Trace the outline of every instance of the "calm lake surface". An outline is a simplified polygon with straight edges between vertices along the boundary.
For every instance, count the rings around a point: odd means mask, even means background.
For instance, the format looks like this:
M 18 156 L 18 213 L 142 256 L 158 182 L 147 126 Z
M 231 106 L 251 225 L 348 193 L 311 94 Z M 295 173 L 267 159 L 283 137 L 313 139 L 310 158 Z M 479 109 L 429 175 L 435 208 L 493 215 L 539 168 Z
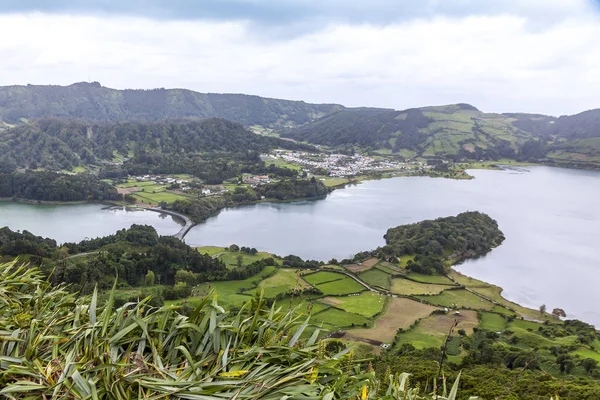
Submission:
M 273 252 L 280 255 L 295 254 L 305 258 L 328 260 L 334 257 L 340 259 L 384 244 L 383 235 L 389 227 L 475 210 L 485 212 L 497 220 L 506 237 L 505 243 L 485 257 L 456 267 L 462 273 L 504 287 L 504 297 L 535 309 L 545 303 L 550 311 L 555 307 L 564 308 L 568 315 L 600 325 L 600 173 L 596 172 L 542 167 L 532 167 L 524 170 L 509 170 L 503 171 L 475 170 L 470 172 L 477 179 L 464 181 L 416 177 L 372 181 L 337 191 L 320 201 L 277 204 L 262 204 L 227 210 L 203 224 L 192 229 L 185 240 L 192 245 L 227 245 L 235 243 Z
M 550 311 L 554 306 L 564 308 L 569 317 L 579 318 L 600 326 L 600 246 L 600 172 L 532 167 L 524 170 L 491 171 L 483 170 L 469 171 L 476 179 L 467 182 L 423 177 L 399 178 L 368 182 L 333 192 L 325 200 L 272 204 L 265 203 L 221 211 L 219 215 L 192 229 L 185 239 L 189 245 L 229 245 L 234 243 L 272 252 L 280 255 L 295 254 L 305 258 L 324 260 L 345 258 L 363 250 L 369 250 L 384 244 L 383 235 L 389 227 L 476 210 L 484 212 L 496 219 L 506 236 L 505 242 L 487 256 L 458 266 L 458 271 L 505 288 L 504 296 L 523 305 L 536 308 L 545 303 Z M 26 229 L 38 235 L 54 238 L 61 242 L 106 235 L 135 223 L 152 224 L 163 235 L 176 233 L 181 226 L 171 218 L 147 211 L 104 210 L 99 205 L 43 206 L 8 203 L 0 203 L 0 226 L 7 225 L 13 229 Z
M 173 235 L 181 229 L 181 224 L 170 216 L 151 211 L 129 211 L 119 208 L 106 209 L 107 206 L 96 204 L 60 205 L 37 205 L 7 202 L 0 202 L 0 227 L 7 226 L 14 230 L 26 230 L 36 235 L 55 239 L 59 243 L 80 241 L 86 238 L 95 238 L 113 234 L 118 230 L 129 227 L 133 224 L 140 224 L 153 225 L 160 235 Z

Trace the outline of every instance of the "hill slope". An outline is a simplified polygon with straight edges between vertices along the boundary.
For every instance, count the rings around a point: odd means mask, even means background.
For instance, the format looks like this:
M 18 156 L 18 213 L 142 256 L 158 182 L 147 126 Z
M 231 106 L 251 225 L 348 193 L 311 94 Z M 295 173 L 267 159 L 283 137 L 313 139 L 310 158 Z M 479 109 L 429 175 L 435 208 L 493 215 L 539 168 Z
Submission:
M 157 121 L 172 118 L 201 118 L 218 117 L 248 125 L 259 125 L 271 127 L 296 126 L 309 122 L 319 117 L 344 108 L 343 106 L 331 104 L 310 104 L 300 101 L 288 101 L 241 94 L 206 94 L 183 89 L 119 90 L 102 87 L 98 82 L 92 83 L 78 83 L 68 86 L 41 86 L 33 85 L 0 87 L 0 120 L 10 124 L 18 123 L 23 119 L 35 119 L 45 117 L 54 117 L 84 119 L 100 121 L 122 121 L 126 120 L 149 121 Z
M 447 105 L 449 106 L 429 107 L 399 111 L 375 110 L 346 109 L 325 117 L 301 127 L 287 132 L 285 136 L 298 140 L 305 140 L 318 144 L 337 146 L 348 144 L 361 146 L 391 152 L 400 152 L 406 150 L 419 155 L 465 155 L 492 152 L 504 157 L 513 157 L 523 143 L 534 138 L 531 134 L 512 125 L 514 118 L 500 114 L 486 114 L 467 104 Z

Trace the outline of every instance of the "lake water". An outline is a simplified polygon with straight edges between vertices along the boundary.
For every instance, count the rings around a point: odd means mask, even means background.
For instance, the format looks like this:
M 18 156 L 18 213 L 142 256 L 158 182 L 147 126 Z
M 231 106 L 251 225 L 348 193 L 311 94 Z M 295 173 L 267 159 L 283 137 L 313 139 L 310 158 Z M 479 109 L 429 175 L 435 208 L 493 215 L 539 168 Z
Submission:
M 322 201 L 256 205 L 227 210 L 203 224 L 192 229 L 186 238 L 186 242 L 193 245 L 227 245 L 235 243 L 285 255 L 292 253 L 305 258 L 328 260 L 334 257 L 340 259 L 384 244 L 383 235 L 389 227 L 475 210 L 485 212 L 497 220 L 506 237 L 505 242 L 486 257 L 457 266 L 458 271 L 505 288 L 504 296 L 523 305 L 536 308 L 545 303 L 550 311 L 555 307 L 564 308 L 568 315 L 600 325 L 600 266 L 600 173 L 596 172 L 542 167 L 532 167 L 525 170 L 509 170 L 503 171 L 475 170 L 470 172 L 477 179 L 460 181 L 422 177 L 398 178 L 368 182 L 334 192 Z
M 506 236 L 505 242 L 487 256 L 458 266 L 458 270 L 468 275 L 504 287 L 504 296 L 525 306 L 536 308 L 545 303 L 550 311 L 554 307 L 564 308 L 569 317 L 579 318 L 600 326 L 600 312 L 596 308 L 600 301 L 600 200 L 600 173 L 596 172 L 539 167 L 523 170 L 490 171 L 478 170 L 469 171 L 477 179 L 460 181 L 422 177 L 398 178 L 369 182 L 335 191 L 323 200 L 273 204 L 267 203 L 225 210 L 205 223 L 193 228 L 184 240 L 191 245 L 214 245 L 225 246 L 234 243 L 276 253 L 280 255 L 295 254 L 305 258 L 324 260 L 345 258 L 363 250 L 369 250 L 384 244 L 383 236 L 389 227 L 476 210 L 484 212 L 496 219 Z M 38 206 L 0 202 L 0 226 L 5 225 L 62 241 L 73 241 L 110 234 L 133 223 L 153 224 L 162 235 L 176 233 L 181 226 L 171 218 L 150 212 L 107 211 L 96 205 L 56 206 Z
M 55 239 L 59 243 L 80 241 L 86 238 L 94 238 L 114 234 L 117 230 L 129 227 L 133 224 L 145 224 L 154 226 L 160 235 L 173 235 L 181 229 L 181 224 L 170 216 L 147 210 L 129 211 L 119 208 L 106 209 L 107 206 L 96 204 L 58 205 L 37 205 L 7 202 L 0 202 L 0 227 L 8 226 L 13 230 L 27 230 L 36 235 Z

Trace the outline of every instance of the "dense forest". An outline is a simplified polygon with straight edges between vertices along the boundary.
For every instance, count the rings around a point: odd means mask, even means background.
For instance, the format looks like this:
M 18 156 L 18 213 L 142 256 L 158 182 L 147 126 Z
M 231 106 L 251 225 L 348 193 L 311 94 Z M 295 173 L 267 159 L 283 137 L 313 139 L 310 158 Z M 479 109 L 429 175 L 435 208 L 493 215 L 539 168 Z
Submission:
M 25 172 L 0 172 L 0 198 L 11 198 L 44 201 L 57 201 L 61 202 L 74 201 L 94 201 L 117 200 L 121 197 L 113 186 L 100 180 L 96 174 L 64 174 L 52 172 L 39 172 L 27 171 Z
M 425 274 L 443 274 L 447 272 L 446 260 L 451 258 L 453 262 L 458 262 L 468 258 L 478 257 L 487 253 L 503 242 L 505 238 L 496 221 L 484 213 L 476 212 L 465 212 L 453 217 L 446 217 L 433 220 L 427 220 L 412 224 L 403 225 L 389 229 L 385 235 L 386 245 L 371 251 L 366 251 L 358 253 L 351 259 L 342 260 L 342 264 L 349 264 L 355 262 L 360 262 L 371 257 L 376 257 L 392 261 L 404 255 L 413 255 L 415 260 L 409 260 L 407 264 L 407 270 Z
M 90 83 L 81 82 L 68 86 L 40 86 L 36 85 L 0 87 L 0 119 L 10 123 L 18 123 L 22 118 L 33 119 L 52 117 L 101 121 L 159 121 L 168 119 L 189 117 L 198 118 L 222 118 L 248 125 L 279 126 L 286 125 L 300 125 L 344 107 L 333 104 L 311 104 L 300 101 L 290 101 L 239 94 L 205 94 L 183 89 L 119 90 L 102 87 L 98 82 Z
M 160 304 L 164 300 L 189 297 L 193 286 L 208 281 L 244 279 L 255 274 L 268 265 L 274 265 L 274 261 L 268 258 L 245 266 L 241 269 L 227 269 L 223 262 L 201 253 L 176 238 L 169 236 L 159 236 L 153 226 L 133 225 L 129 228 L 120 230 L 114 234 L 104 237 L 84 240 L 78 243 L 65 243 L 59 246 L 54 240 L 42 238 L 27 232 L 13 232 L 7 227 L 0 229 L 0 255 L 11 258 L 20 257 L 23 261 L 40 267 L 53 284 L 67 283 L 73 289 L 87 294 L 96 287 L 102 290 L 110 289 L 118 278 L 118 288 L 159 286 L 153 292 L 155 304 Z
M 241 124 L 221 119 L 212 118 L 198 121 L 181 121 L 145 123 L 137 122 L 109 123 L 98 123 L 68 120 L 46 119 L 0 131 L 0 167 L 10 170 L 17 168 L 43 168 L 51 170 L 71 169 L 79 165 L 95 164 L 104 165 L 133 158 L 135 162 L 128 167 L 134 170 L 136 165 L 150 165 L 159 164 L 163 170 L 179 157 L 190 157 L 194 154 L 265 152 L 274 147 L 281 147 L 291 149 L 315 149 L 309 146 L 275 138 L 257 135 L 249 131 Z M 178 162 L 179 170 L 189 166 Z

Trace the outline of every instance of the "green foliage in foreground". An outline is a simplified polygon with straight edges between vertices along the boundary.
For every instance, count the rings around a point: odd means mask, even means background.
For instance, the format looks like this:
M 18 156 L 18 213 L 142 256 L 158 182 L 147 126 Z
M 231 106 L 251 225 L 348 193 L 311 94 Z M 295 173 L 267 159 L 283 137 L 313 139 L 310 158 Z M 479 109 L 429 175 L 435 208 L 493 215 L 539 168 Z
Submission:
M 103 305 L 98 304 L 96 292 L 91 298 L 78 296 L 66 290 L 64 286 L 53 287 L 43 280 L 38 270 L 10 263 L 0 266 L 0 396 L 11 399 L 151 399 L 172 398 L 205 400 L 216 399 L 428 399 L 406 385 L 406 375 L 394 375 L 386 389 L 381 388 L 373 370 L 352 359 L 352 353 L 345 350 L 333 355 L 327 352 L 327 342 L 317 342 L 318 328 L 308 340 L 299 340 L 309 321 L 300 321 L 293 312 L 281 313 L 273 308 L 265 308 L 263 299 L 258 297 L 245 304 L 237 314 L 231 316 L 217 304 L 216 297 L 207 297 L 186 317 L 173 308 L 150 308 L 146 299 L 138 303 L 129 303 L 113 311 L 113 296 Z M 447 399 L 455 400 L 458 386 L 456 381 Z

